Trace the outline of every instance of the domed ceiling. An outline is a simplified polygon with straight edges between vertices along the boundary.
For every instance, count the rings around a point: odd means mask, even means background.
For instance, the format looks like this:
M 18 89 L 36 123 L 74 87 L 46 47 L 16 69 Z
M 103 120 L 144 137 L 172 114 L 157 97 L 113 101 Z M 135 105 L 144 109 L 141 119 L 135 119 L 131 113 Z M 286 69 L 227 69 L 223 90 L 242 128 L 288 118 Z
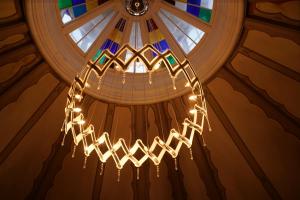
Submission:
M 244 5 L 242 1 L 235 0 L 230 2 L 214 0 L 196 1 L 173 1 L 155 0 L 147 1 L 147 10 L 141 15 L 133 15 L 126 11 L 126 3 L 131 1 L 110 0 L 106 1 L 70 1 L 59 1 L 55 3 L 49 0 L 31 0 L 27 4 L 29 24 L 36 42 L 45 57 L 55 70 L 66 80 L 71 82 L 74 77 L 87 62 L 98 56 L 105 48 L 114 53 L 123 45 L 128 43 L 137 50 L 146 44 L 153 44 L 158 51 L 162 52 L 171 49 L 182 62 L 185 57 L 190 61 L 197 73 L 199 78 L 203 81 L 207 79 L 223 64 L 230 54 L 240 34 L 244 11 Z M 148 84 L 148 71 L 140 61 L 131 64 L 126 74 L 126 85 L 122 85 L 122 73 L 112 69 L 108 71 L 103 81 L 102 92 L 97 91 L 98 80 L 91 80 L 88 92 L 92 96 L 102 100 L 113 101 L 117 103 L 136 104 L 152 103 L 169 99 L 185 94 L 189 90 L 183 86 L 185 85 L 183 77 L 178 77 L 177 84 L 179 89 L 172 91 L 172 84 L 167 71 L 163 66 L 153 74 L 153 85 Z M 124 56 L 127 61 L 131 56 L 129 52 Z
M 198 1 L 149 1 L 149 8 L 142 16 L 133 16 L 126 11 L 124 1 L 74 0 L 70 1 L 22 0 L 2 0 L 0 4 L 0 151 L 0 199 L 144 199 L 164 200 L 169 199 L 264 199 L 300 199 L 300 156 L 300 63 L 300 17 L 299 13 L 300 1 L 290 0 L 273 1 L 269 0 L 253 1 L 202 0 Z M 84 158 L 82 146 L 77 149 L 73 158 L 73 142 L 71 137 L 66 138 L 65 145 L 61 147 L 62 136 L 61 131 L 68 88 L 76 73 L 101 49 L 108 48 L 113 51 L 126 42 L 138 47 L 145 43 L 153 43 L 158 48 L 169 48 L 181 59 L 187 57 L 192 63 L 203 84 L 212 132 L 205 129 L 202 137 L 195 138 L 192 150 L 193 161 L 188 148 L 183 148 L 178 159 L 178 171 L 174 167 L 174 160 L 167 156 L 160 165 L 160 174 L 158 179 L 156 168 L 152 163 L 146 163 L 140 170 L 140 177 L 138 181 L 136 168 L 129 164 L 122 169 L 119 184 L 113 159 L 108 160 L 101 175 L 101 164 L 96 156 L 90 156 L 83 170 Z M 109 131 L 115 137 L 122 137 L 131 140 L 151 138 L 158 134 L 162 135 L 172 127 L 178 127 L 189 111 L 188 92 L 179 87 L 174 92 L 171 82 L 167 82 L 166 70 L 162 67 L 156 73 L 155 92 L 149 88 L 147 74 L 141 66 L 135 65 L 126 75 L 129 90 L 136 85 L 134 96 L 126 96 L 126 88 L 122 88 L 122 74 L 112 68 L 105 80 L 105 88 L 98 95 L 93 88 L 93 83 L 82 105 L 99 132 Z M 185 32 L 191 26 L 197 29 L 196 33 Z M 103 30 L 97 35 L 92 29 Z M 107 18 L 107 26 L 102 26 Z M 146 91 L 145 96 L 138 91 Z M 80 47 L 84 40 L 89 41 Z M 74 31 L 83 27 L 80 32 Z M 192 38 L 197 33 L 197 39 Z

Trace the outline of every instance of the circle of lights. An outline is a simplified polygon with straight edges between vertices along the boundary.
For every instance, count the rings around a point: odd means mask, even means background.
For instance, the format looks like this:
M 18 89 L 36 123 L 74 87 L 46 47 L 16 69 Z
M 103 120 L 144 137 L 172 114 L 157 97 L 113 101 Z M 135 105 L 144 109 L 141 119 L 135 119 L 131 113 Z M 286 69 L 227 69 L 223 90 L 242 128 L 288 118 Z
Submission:
M 204 128 L 205 120 L 208 124 L 209 130 L 210 128 L 207 111 L 206 103 L 201 84 L 188 60 L 180 62 L 170 49 L 161 54 L 151 45 L 146 45 L 138 51 L 127 44 L 122 47 L 115 55 L 107 50 L 103 51 L 98 57 L 88 63 L 83 69 L 80 74 L 76 76 L 68 92 L 67 101 L 65 109 L 65 118 L 62 129 L 64 136 L 62 143 L 63 146 L 66 134 L 71 134 L 74 142 L 74 151 L 80 143 L 82 143 L 86 160 L 94 151 L 98 156 L 99 160 L 104 163 L 111 157 L 112 157 L 118 170 L 121 170 L 126 163 L 130 160 L 138 169 L 148 158 L 158 167 L 165 153 L 169 153 L 174 158 L 176 164 L 176 159 L 183 144 L 191 149 L 192 144 L 195 133 L 202 135 Z M 166 67 L 173 82 L 174 89 L 176 89 L 175 80 L 181 72 L 187 81 L 185 86 L 191 88 L 192 94 L 188 97 L 193 104 L 192 109 L 189 111 L 192 116 L 191 118 L 185 118 L 182 123 L 183 127 L 181 132 L 173 128 L 169 131 L 169 135 L 165 142 L 157 135 L 150 146 L 145 145 L 141 139 L 137 139 L 131 147 L 128 146 L 123 138 L 119 138 L 116 143 L 112 143 L 109 137 L 109 133 L 105 132 L 98 138 L 96 136 L 94 126 L 86 123 L 85 117 L 80 106 L 84 99 L 84 89 L 89 86 L 88 81 L 92 74 L 96 75 L 99 80 L 99 84 L 101 84 L 101 80 L 112 64 L 117 70 L 125 73 L 129 65 L 138 60 L 144 63 L 148 70 L 150 78 L 152 72 L 156 70 L 158 65 L 163 63 Z M 122 58 L 123 53 L 129 51 L 134 55 L 128 60 L 124 61 Z M 155 53 L 156 56 L 151 60 L 146 57 L 147 52 Z M 135 155 L 139 149 L 143 152 L 143 156 L 139 160 Z M 122 158 L 116 153 L 120 150 L 124 152 Z M 174 149 L 170 144 L 176 140 L 177 144 Z M 160 148 L 159 155 L 154 153 L 157 148 Z M 103 152 L 101 146 L 108 150 Z

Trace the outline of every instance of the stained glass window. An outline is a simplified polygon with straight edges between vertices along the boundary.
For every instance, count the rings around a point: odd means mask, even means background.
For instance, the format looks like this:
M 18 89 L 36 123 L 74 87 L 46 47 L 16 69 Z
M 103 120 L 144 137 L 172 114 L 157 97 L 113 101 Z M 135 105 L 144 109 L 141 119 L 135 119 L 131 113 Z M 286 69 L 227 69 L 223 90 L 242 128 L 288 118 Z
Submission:
M 146 21 L 149 34 L 149 38 L 150 44 L 152 44 L 156 49 L 162 53 L 163 52 L 168 49 L 169 49 L 169 46 L 164 36 L 158 28 L 156 24 L 152 18 L 147 20 Z
M 174 15 L 167 11 L 163 9 L 160 9 L 159 14 L 160 17 L 177 42 L 182 49 L 187 54 L 193 49 L 202 38 L 203 37 L 205 33 L 199 29 L 190 24 Z
M 123 35 L 126 24 L 126 20 L 122 18 L 117 22 L 117 23 L 114 29 L 110 35 L 108 39 L 105 40 L 101 47 L 97 52 L 93 59 L 97 58 L 105 49 L 108 49 L 111 53 L 115 54 L 118 51 L 122 44 L 123 39 Z M 99 60 L 100 64 L 102 64 L 105 62 L 105 58 L 104 57 Z
M 133 22 L 132 25 L 129 42 L 130 46 L 136 48 L 134 49 L 139 49 L 143 47 L 143 44 L 141 34 L 140 24 L 137 22 Z M 145 66 L 142 62 L 136 61 L 129 65 L 127 72 L 136 73 L 143 73 L 147 72 L 147 70 Z M 125 59 L 126 61 L 132 57 L 132 52 L 126 52 L 126 56 Z
M 213 2 L 213 0 L 164 0 L 170 4 L 175 6 L 181 10 L 182 10 L 199 18 L 206 22 L 210 22 L 212 14 Z
M 109 1 L 107 0 L 58 0 L 58 6 L 60 10 L 60 14 L 62 19 L 62 22 L 65 24 L 84 14 L 93 9 L 99 5 L 103 4 L 103 3 Z
M 114 15 L 116 11 L 108 10 L 107 10 L 93 19 L 73 31 L 69 34 L 70 36 L 80 49 L 84 52 L 86 52 L 94 42 L 104 29 Z

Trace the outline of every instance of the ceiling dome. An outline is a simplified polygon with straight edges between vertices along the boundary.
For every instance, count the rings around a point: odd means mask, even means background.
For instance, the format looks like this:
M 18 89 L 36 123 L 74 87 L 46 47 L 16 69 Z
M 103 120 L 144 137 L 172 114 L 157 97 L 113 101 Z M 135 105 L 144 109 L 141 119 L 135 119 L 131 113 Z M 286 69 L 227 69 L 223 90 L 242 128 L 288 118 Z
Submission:
M 65 146 L 61 147 L 62 137 L 61 130 L 69 84 L 78 70 L 91 58 L 84 54 L 68 34 L 74 29 L 73 24 L 85 24 L 90 7 L 86 7 L 87 13 L 79 16 L 65 25 L 62 22 L 58 1 L 48 1 L 36 0 L 34 5 L 31 0 L 0 0 L 0 7 L 0 193 L 0 199 L 97 199 L 112 200 L 127 199 L 150 200 L 249 199 L 300 199 L 299 187 L 300 183 L 300 105 L 300 35 L 299 30 L 300 24 L 299 1 L 250 0 L 246 1 L 242 0 L 235 2 L 245 3 L 245 14 L 242 20 L 242 32 L 229 57 L 224 54 L 225 62 L 212 76 L 201 72 L 205 80 L 203 85 L 212 132 L 204 131 L 205 144 L 198 136 L 194 142 L 191 161 L 189 149 L 183 148 L 178 161 L 178 171 L 175 170 L 174 161 L 166 156 L 160 166 L 160 177 L 157 179 L 157 169 L 152 163 L 140 169 L 140 180 L 136 179 L 137 171 L 130 165 L 126 165 L 121 173 L 121 181 L 117 183 L 117 170 L 112 159 L 107 160 L 101 176 L 101 165 L 96 156 L 89 158 L 84 169 L 84 155 L 79 147 L 72 158 L 73 149 L 71 137 L 66 137 Z M 120 80 L 120 74 L 111 69 L 110 82 L 113 86 L 106 97 L 100 97 L 90 91 L 93 96 L 86 95 L 82 107 L 95 117 L 93 122 L 101 133 L 107 131 L 124 138 L 145 139 L 146 132 L 152 137 L 180 124 L 190 108 L 188 94 L 161 102 L 139 105 L 129 105 L 100 100 L 106 98 L 121 102 L 129 102 L 117 98 L 116 85 Z M 230 47 L 222 46 L 219 40 L 221 34 L 230 41 L 240 33 L 240 28 L 231 31 L 232 37 L 228 37 L 225 21 L 234 16 L 235 1 L 214 1 L 210 21 L 208 25 L 211 29 L 205 30 L 199 17 L 176 8 L 176 1 L 161 1 L 163 9 L 205 32 L 204 36 L 192 51 L 187 56 L 200 64 L 196 66 L 198 73 L 203 69 L 198 68 L 202 62 L 206 62 L 201 53 L 217 51 L 229 51 Z M 110 22 L 100 38 L 91 56 L 96 53 L 122 18 L 126 20 L 128 35 L 140 24 L 142 38 L 149 38 L 146 21 L 129 25 L 127 23 L 133 17 L 123 7 L 124 13 Z M 174 52 L 184 52 L 158 15 L 151 15 L 157 26 Z M 110 3 L 98 0 L 95 8 L 91 7 L 91 13 L 98 11 L 103 14 L 103 8 Z M 157 1 L 149 1 L 149 10 L 141 18 L 145 19 L 153 10 L 153 6 Z M 214 25 L 225 22 L 222 30 L 215 31 Z M 162 90 L 161 96 L 169 98 L 173 93 Z M 215 41 L 207 42 L 212 34 L 219 34 Z M 143 73 L 132 74 L 137 80 Z M 216 63 L 224 60 L 216 57 Z M 119 7 L 112 7 L 116 12 Z M 149 93 L 146 99 L 151 100 Z M 228 10 L 220 10 L 223 6 Z M 232 19 L 232 25 L 237 23 Z M 91 0 L 85 2 L 97 2 Z
M 148 10 L 140 16 L 131 15 L 126 9 L 126 1 L 113 0 L 103 1 L 86 1 L 82 0 L 70 1 L 58 1 L 58 3 L 48 0 L 30 0 L 27 4 L 29 23 L 36 41 L 44 55 L 54 69 L 66 80 L 71 82 L 74 77 L 87 62 L 106 49 L 114 53 L 124 44 L 128 43 L 135 48 L 140 48 L 146 44 L 151 44 L 161 52 L 171 49 L 180 60 L 188 58 L 197 73 L 198 77 L 203 81 L 207 80 L 227 59 L 239 36 L 243 17 L 244 6 L 241 0 L 229 1 L 212 0 L 187 2 L 158 0 L 144 1 Z M 187 93 L 183 77 L 179 77 L 177 83 L 177 90 L 172 90 L 172 84 L 167 72 L 163 67 L 152 75 L 153 79 L 153 85 L 148 84 L 148 78 L 147 70 L 143 64 L 136 62 L 130 66 L 126 74 L 126 84 L 122 85 L 122 74 L 110 69 L 103 81 L 101 92 L 97 91 L 97 81 L 91 81 L 90 87 L 87 92 L 98 99 L 107 100 L 124 104 L 138 104 L 151 103 L 166 100 Z M 126 58 L 129 56 L 127 52 Z

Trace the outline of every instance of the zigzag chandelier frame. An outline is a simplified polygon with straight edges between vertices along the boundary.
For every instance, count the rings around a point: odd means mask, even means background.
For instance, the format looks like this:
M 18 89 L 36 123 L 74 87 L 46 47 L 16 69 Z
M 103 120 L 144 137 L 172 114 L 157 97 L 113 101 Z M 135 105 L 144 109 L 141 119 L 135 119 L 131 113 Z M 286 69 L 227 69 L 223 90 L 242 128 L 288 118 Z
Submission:
M 170 49 L 162 53 L 158 51 L 151 45 L 146 45 L 138 51 L 127 44 L 122 47 L 115 55 L 107 50 L 103 51 L 100 55 L 93 59 L 87 64 L 79 75 L 77 75 L 69 90 L 65 110 L 65 118 L 62 129 L 64 137 L 68 134 L 72 135 L 74 143 L 74 152 L 77 145 L 82 143 L 84 151 L 86 157 L 84 167 L 85 168 L 87 158 L 95 151 L 100 161 L 104 163 L 111 157 L 112 157 L 118 170 L 118 175 L 125 164 L 131 161 L 137 168 L 141 167 L 144 162 L 149 159 L 158 167 L 165 153 L 169 153 L 175 160 L 176 166 L 176 159 L 183 144 L 189 148 L 191 148 L 195 133 L 202 135 L 204 128 L 205 121 L 207 122 L 210 129 L 205 98 L 201 85 L 195 73 L 188 60 L 180 62 Z M 150 146 L 144 144 L 141 139 L 137 139 L 132 146 L 128 146 L 123 138 L 119 138 L 116 143 L 112 143 L 109 133 L 105 132 L 97 139 L 93 124 L 86 124 L 85 117 L 80 106 L 84 98 L 84 91 L 88 84 L 88 80 L 92 74 L 95 74 L 99 80 L 99 84 L 101 84 L 101 80 L 110 66 L 114 65 L 116 69 L 125 73 L 131 63 L 141 60 L 147 68 L 149 73 L 149 83 L 151 84 L 150 78 L 153 71 L 157 70 L 157 66 L 163 63 L 166 67 L 173 82 L 174 89 L 176 89 L 175 80 L 181 72 L 183 73 L 187 81 L 186 86 L 191 88 L 192 94 L 189 99 L 193 104 L 190 114 L 192 115 L 191 119 L 186 118 L 182 123 L 183 127 L 181 132 L 173 128 L 170 130 L 169 135 L 165 141 L 157 135 Z M 122 58 L 123 54 L 128 51 L 132 53 L 132 57 L 126 60 Z M 139 159 L 135 156 L 138 151 L 143 152 L 143 156 Z M 101 152 L 101 146 L 108 150 Z M 160 150 L 158 154 L 154 153 L 158 147 Z M 122 156 L 118 156 L 118 151 L 122 151 Z M 175 142 L 177 142 L 174 149 L 172 146 Z M 64 138 L 61 144 L 64 145 Z M 149 52 L 153 54 L 149 57 Z

